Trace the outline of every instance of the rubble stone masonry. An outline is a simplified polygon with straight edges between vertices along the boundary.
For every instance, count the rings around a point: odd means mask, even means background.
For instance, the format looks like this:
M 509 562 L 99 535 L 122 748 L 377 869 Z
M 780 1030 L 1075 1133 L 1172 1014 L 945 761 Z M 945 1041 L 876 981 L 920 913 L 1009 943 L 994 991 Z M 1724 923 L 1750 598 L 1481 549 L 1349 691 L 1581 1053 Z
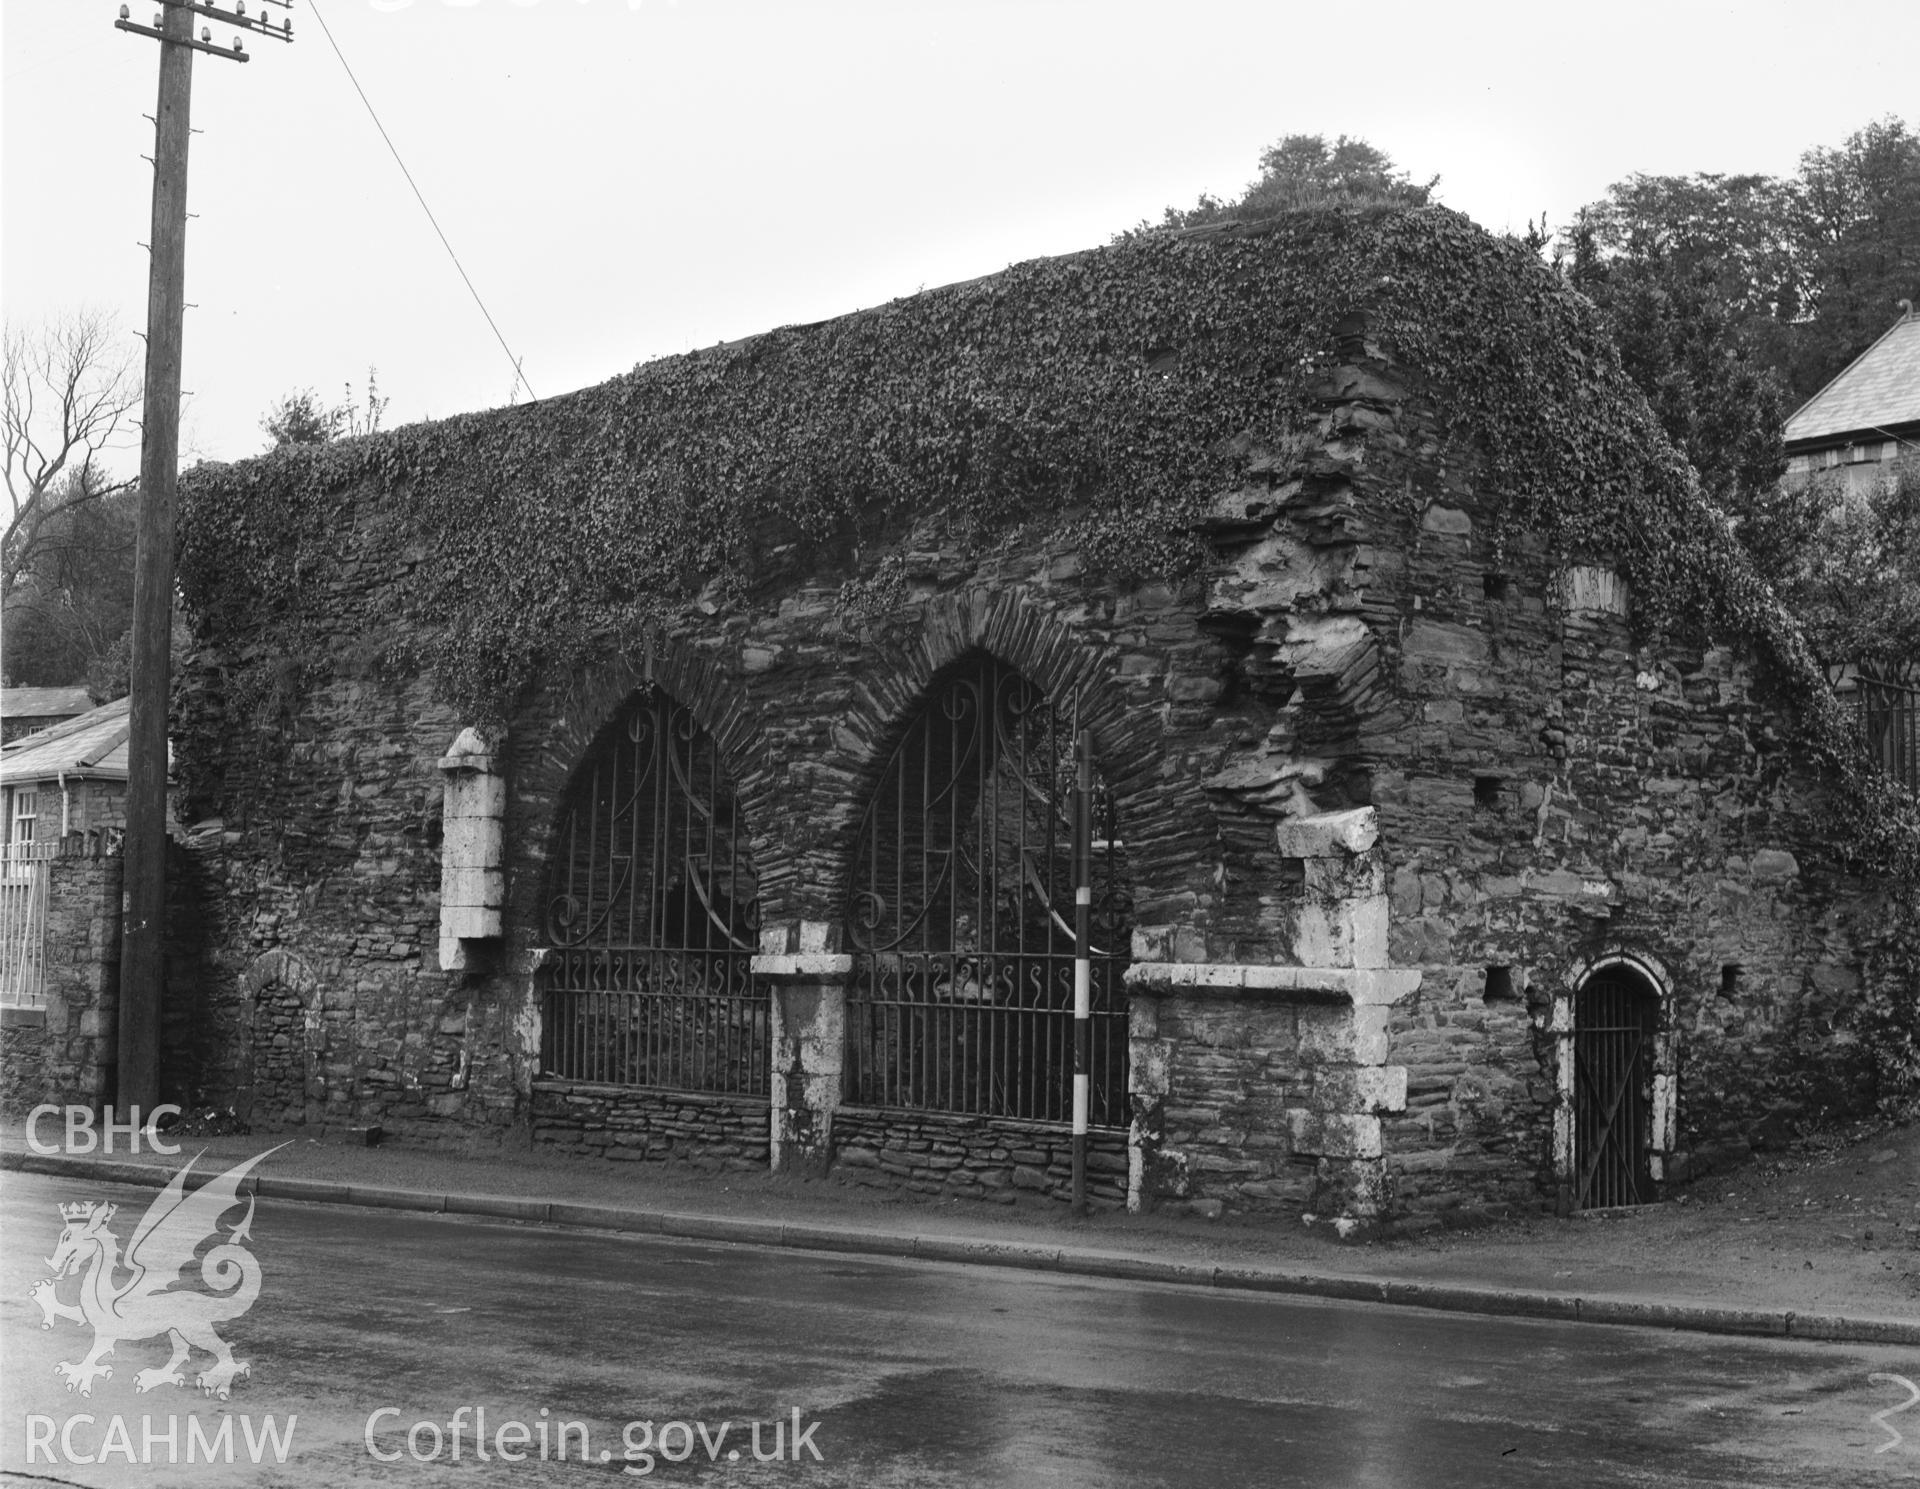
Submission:
M 0 1093 L 10 1113 L 44 1102 L 97 1106 L 110 1092 L 116 1055 L 120 938 L 122 860 L 96 840 L 68 839 L 59 857 L 9 866 L 7 892 L 25 896 L 30 878 L 40 877 L 45 904 L 39 1003 L 0 1008 Z M 19 948 L 8 946 L 10 958 Z
M 762 927 L 839 926 L 846 913 L 848 854 L 865 793 L 902 722 L 945 667 L 984 649 L 1057 696 L 1079 689 L 1118 808 L 1134 877 L 1133 1132 L 1097 1137 L 1092 1194 L 1136 1206 L 1359 1219 L 1473 1214 L 1554 1204 L 1565 1178 L 1563 1043 L 1553 1022 L 1580 969 L 1618 948 L 1661 966 L 1677 1116 L 1660 1137 L 1666 1177 L 1781 1141 L 1795 1120 L 1862 1100 L 1853 1018 L 1865 937 L 1886 933 L 1887 900 L 1841 874 L 1821 833 L 1822 784 L 1796 767 L 1768 680 L 1732 645 L 1639 639 L 1625 587 L 1601 556 L 1569 569 L 1515 533 L 1496 543 L 1471 456 L 1443 436 L 1434 393 L 1357 334 L 1347 337 L 1295 448 L 1245 451 L 1243 485 L 1219 495 L 1206 527 L 1218 563 L 1202 586 L 1112 585 L 1042 527 L 988 545 L 925 520 L 890 535 L 903 583 L 878 609 L 844 604 L 845 569 L 772 569 L 745 595 L 708 601 L 583 675 L 550 678 L 522 701 L 493 757 L 506 778 L 502 936 L 461 941 L 463 966 L 441 970 L 443 758 L 463 728 L 419 677 L 358 656 L 349 640 L 358 599 L 399 585 L 433 555 L 391 541 L 379 492 L 339 492 L 338 638 L 314 634 L 315 653 L 344 659 L 257 738 L 223 723 L 223 667 L 258 641 L 212 636 L 191 664 L 177 726 L 197 786 L 186 818 L 200 924 L 176 957 L 198 1000 L 194 1043 L 169 1064 L 167 1099 L 241 1107 L 259 1125 L 380 1126 L 420 1142 L 516 1132 L 609 1157 L 769 1162 L 768 1103 L 566 1086 L 539 1071 L 541 892 L 562 793 L 605 723 L 638 686 L 655 683 L 692 709 L 735 781 L 760 887 Z M 1006 1122 L 835 1109 L 831 1062 L 813 1050 L 778 1081 L 781 1143 L 833 1133 L 810 1152 L 852 1179 L 984 1197 L 1061 1192 L 1064 1134 Z

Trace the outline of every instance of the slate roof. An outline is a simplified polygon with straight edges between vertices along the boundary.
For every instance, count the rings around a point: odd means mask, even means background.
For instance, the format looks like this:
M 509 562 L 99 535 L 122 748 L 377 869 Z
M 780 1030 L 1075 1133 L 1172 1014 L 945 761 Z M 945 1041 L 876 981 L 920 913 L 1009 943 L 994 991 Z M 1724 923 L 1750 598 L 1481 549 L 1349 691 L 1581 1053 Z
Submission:
M 1881 338 L 1787 420 L 1783 434 L 1789 445 L 1894 429 L 1902 425 L 1920 423 L 1920 317 L 1908 314 L 1890 328 Z
M 93 703 L 85 687 L 15 687 L 0 689 L 0 718 L 13 719 L 67 718 L 92 710 Z
M 52 780 L 56 778 L 126 780 L 128 773 L 128 736 L 130 699 L 123 698 L 0 747 L 0 783 Z

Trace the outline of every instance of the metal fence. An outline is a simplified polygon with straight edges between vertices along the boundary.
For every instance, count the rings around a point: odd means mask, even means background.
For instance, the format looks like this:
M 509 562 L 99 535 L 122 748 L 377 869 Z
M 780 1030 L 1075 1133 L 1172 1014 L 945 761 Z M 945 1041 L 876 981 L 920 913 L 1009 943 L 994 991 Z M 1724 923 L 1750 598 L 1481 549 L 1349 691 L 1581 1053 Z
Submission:
M 1074 957 L 1069 954 L 970 955 L 884 952 L 861 960 L 849 1009 L 849 1095 L 860 1104 L 1063 1122 L 1072 1116 Z M 1125 958 L 1105 956 L 1093 960 L 1090 1126 L 1126 1126 L 1127 1003 L 1122 985 Z
M 38 1008 L 45 1005 L 45 925 L 50 870 L 48 861 L 58 853 L 58 843 L 7 844 L 0 851 L 0 1005 Z
M 588 1082 L 692 1091 L 763 1095 L 768 1092 L 770 1061 L 769 999 L 753 985 L 748 951 L 721 951 L 573 949 L 556 951 L 549 963 L 543 1068 L 556 1077 Z
M 542 1071 L 565 1080 L 764 1097 L 770 1086 L 770 1011 L 767 993 L 751 977 L 757 891 L 734 791 L 712 741 L 684 707 L 650 688 L 631 703 L 598 742 L 569 788 L 549 883 Z
M 1897 666 L 1861 666 L 1856 681 L 1860 718 L 1869 755 L 1885 773 L 1920 795 L 1920 674 L 1920 668 L 1911 662 Z
M 1059 704 L 1014 670 L 984 656 L 951 674 L 909 724 L 880 774 L 857 833 L 847 924 L 855 962 L 849 991 L 846 1096 L 857 1104 L 1055 1121 L 1071 1118 L 1074 1067 L 1075 851 L 1072 800 L 1078 719 L 1071 701 Z M 1131 901 L 1124 846 L 1116 839 L 1112 796 L 1097 784 L 1090 828 L 1091 1125 L 1116 1128 L 1127 1123 L 1128 1002 L 1122 978 L 1131 950 Z

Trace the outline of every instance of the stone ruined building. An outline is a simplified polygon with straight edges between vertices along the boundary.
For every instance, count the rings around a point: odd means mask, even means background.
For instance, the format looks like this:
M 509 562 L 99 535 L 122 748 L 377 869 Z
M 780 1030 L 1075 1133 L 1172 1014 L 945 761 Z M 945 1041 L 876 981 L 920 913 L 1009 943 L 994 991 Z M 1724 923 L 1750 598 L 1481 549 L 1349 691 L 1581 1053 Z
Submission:
M 1859 1012 L 1899 913 L 1883 884 L 1850 874 L 1835 851 L 1835 786 L 1795 743 L 1790 672 L 1749 635 L 1643 625 L 1637 582 L 1603 546 L 1576 551 L 1514 516 L 1481 425 L 1454 418 L 1476 369 L 1506 368 L 1524 331 L 1581 402 L 1624 408 L 1612 439 L 1658 439 L 1572 300 L 1537 265 L 1443 212 L 1150 238 L 661 364 L 565 399 L 197 473 L 186 481 L 182 568 L 199 639 L 175 718 L 199 924 L 173 948 L 168 1098 L 236 1107 L 258 1127 L 367 1128 L 421 1142 L 503 1137 L 605 1158 L 822 1169 L 857 1181 L 1001 1201 L 1066 1192 L 1078 749 L 1090 743 L 1091 1196 L 1128 1207 L 1369 1221 L 1651 1200 L 1687 1171 L 1783 1140 L 1796 1120 L 1872 1101 Z M 1151 530 L 1199 553 L 1199 567 L 1133 574 L 1113 559 L 1180 490 L 1179 520 Z M 1438 283 L 1473 265 L 1483 321 L 1432 334 Z M 641 605 L 609 575 L 634 543 L 685 522 L 634 562 L 660 586 Z M 1160 490 L 1102 530 L 1113 474 Z M 474 677 L 499 663 L 506 702 L 486 719 Z M 717 546 L 702 525 L 724 499 L 747 517 Z M 600 607 L 592 636 L 566 637 L 573 596 Z M 1215 423 L 1176 439 L 1174 405 L 1213 414 Z M 434 491 L 456 492 L 473 522 L 437 519 Z M 1097 383 L 1070 421 L 1046 400 Z M 1281 350 L 1261 362 L 1241 347 L 1265 326 Z M 838 468 L 857 495 L 827 507 Z

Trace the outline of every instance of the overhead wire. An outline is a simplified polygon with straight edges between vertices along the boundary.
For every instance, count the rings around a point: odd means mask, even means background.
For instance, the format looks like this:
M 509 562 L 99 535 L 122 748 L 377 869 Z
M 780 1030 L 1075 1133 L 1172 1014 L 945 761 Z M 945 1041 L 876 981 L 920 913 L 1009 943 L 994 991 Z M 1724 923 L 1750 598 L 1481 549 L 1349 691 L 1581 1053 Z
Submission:
M 315 0 L 309 0 L 309 10 L 314 14 L 335 54 L 429 221 L 513 368 L 516 384 L 525 388 L 529 398 L 538 398 L 522 371 L 521 359 L 515 356 L 421 192 L 405 162 L 340 48 Z

